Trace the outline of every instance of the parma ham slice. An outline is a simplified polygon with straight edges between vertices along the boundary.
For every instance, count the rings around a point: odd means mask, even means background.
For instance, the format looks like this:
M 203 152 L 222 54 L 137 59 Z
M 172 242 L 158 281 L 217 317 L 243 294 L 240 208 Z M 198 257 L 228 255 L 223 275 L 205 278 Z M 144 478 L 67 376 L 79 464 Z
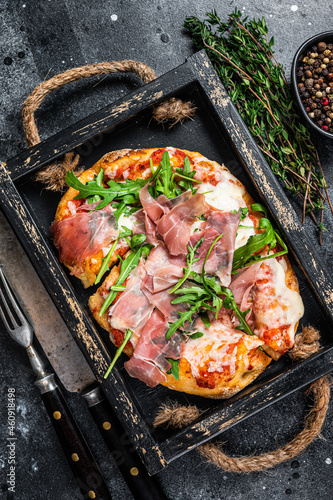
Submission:
M 82 208 L 73 215 L 53 223 L 50 228 L 51 235 L 53 239 L 54 244 L 59 251 L 59 261 L 73 268 L 71 273 L 78 276 L 82 270 L 81 266 L 83 261 L 93 256 L 102 248 L 117 238 L 118 234 L 116 219 L 113 213 L 112 207 L 108 206 L 101 210 L 97 210 L 87 211 L 87 207 L 95 208 L 87 204 L 83 211 Z
M 171 255 L 179 255 L 187 253 L 187 247 L 191 234 L 191 226 L 205 211 L 206 206 L 204 195 L 197 193 L 184 202 L 178 204 L 169 212 L 160 219 L 157 223 L 157 228 L 165 243 Z
M 180 355 L 180 347 L 185 337 L 181 334 L 175 334 L 169 342 L 165 336 L 166 332 L 168 328 L 168 324 L 164 316 L 159 310 L 155 309 L 149 319 L 142 331 L 133 355 L 129 361 L 125 362 L 124 367 L 131 376 L 139 379 L 151 387 L 154 387 L 160 383 L 166 381 L 165 373 L 171 368 L 171 363 L 165 358 L 179 359 Z

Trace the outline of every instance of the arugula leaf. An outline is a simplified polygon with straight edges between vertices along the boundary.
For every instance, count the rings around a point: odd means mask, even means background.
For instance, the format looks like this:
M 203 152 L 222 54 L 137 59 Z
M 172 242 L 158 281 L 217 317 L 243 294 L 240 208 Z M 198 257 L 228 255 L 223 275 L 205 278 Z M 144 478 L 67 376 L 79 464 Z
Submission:
M 277 231 L 276 232 L 268 218 L 261 218 L 259 224 L 259 229 L 265 229 L 265 232 L 250 236 L 246 244 L 235 250 L 233 261 L 232 274 L 235 274 L 240 269 L 253 263 L 277 257 L 288 253 L 288 249 Z M 261 250 L 267 245 L 269 245 L 269 250 L 276 247 L 277 243 L 278 243 L 282 246 L 283 250 L 274 254 L 264 256 L 258 255 L 253 255 Z
M 249 211 L 247 207 L 243 207 L 242 209 L 241 207 L 241 214 L 240 221 L 241 221 L 246 218 L 247 215 Z
M 127 329 L 126 332 L 126 334 L 122 343 L 119 348 L 118 348 L 112 361 L 107 371 L 104 376 L 104 379 L 106 379 L 109 375 L 117 360 L 120 356 L 128 341 L 131 337 L 133 333 L 131 330 Z
M 223 301 L 223 306 L 228 309 L 232 309 L 235 313 L 235 314 L 239 321 L 239 325 L 235 328 L 242 331 L 243 331 L 249 335 L 254 335 L 253 331 L 248 324 L 246 320 L 246 316 L 250 310 L 250 309 L 243 312 L 240 310 L 235 301 L 234 296 L 231 290 L 222 286 L 222 292 L 225 296 L 225 299 Z
M 101 168 L 98 174 L 94 176 L 94 180 L 97 184 L 98 186 L 103 187 L 102 181 L 103 181 L 104 174 L 104 170 Z M 101 201 L 102 198 L 98 195 L 92 195 L 87 198 L 87 203 L 89 204 Z M 93 181 L 88 181 L 87 184 L 91 183 Z
M 147 236 L 144 234 L 136 234 L 132 236 L 130 246 L 133 250 L 133 248 L 140 245 L 146 240 Z
M 174 182 L 173 168 L 170 162 L 170 156 L 166 150 L 163 154 L 162 159 L 160 165 L 160 172 L 155 185 L 156 192 L 164 194 L 168 199 L 176 197 L 176 186 Z
M 175 379 L 175 380 L 179 380 L 179 361 L 181 360 L 175 360 L 171 358 L 166 358 L 166 360 L 170 362 L 171 366 L 171 369 L 166 373 L 168 374 L 172 374 Z
M 212 293 L 212 292 L 208 287 L 208 280 L 205 275 L 205 265 L 213 248 L 217 242 L 223 235 L 223 233 L 216 237 L 215 239 L 211 245 L 207 253 L 203 263 L 201 275 L 202 283 L 204 287 L 208 294 L 212 296 L 213 300 L 213 307 L 215 307 L 216 308 L 215 317 L 217 320 L 218 313 L 222 306 L 222 301 L 217 295 Z M 214 282 L 215 284 L 215 279 Z
M 150 250 L 153 246 L 148 244 L 135 248 L 123 261 L 121 258 L 121 263 L 120 272 L 117 280 L 115 285 L 122 285 L 133 269 L 138 266 L 140 258 L 144 254 L 149 255 Z M 116 298 L 117 292 L 111 290 L 104 302 L 100 311 L 99 314 L 101 317 L 114 300 Z
M 183 326 L 186 321 L 191 321 L 192 316 L 197 310 L 199 306 L 197 304 L 193 306 L 187 311 L 183 312 L 179 312 L 180 317 L 178 320 L 171 324 L 166 334 L 166 339 L 170 339 L 172 336 L 177 330 L 178 329 Z
M 95 280 L 94 284 L 98 284 L 100 281 L 102 277 L 109 268 L 109 263 L 118 242 L 120 238 L 130 236 L 133 232 L 125 226 L 122 226 L 123 231 L 120 232 L 118 237 L 114 242 L 107 254 L 102 260 L 102 265 L 99 271 Z
M 196 172 L 195 170 L 191 170 L 191 165 L 188 156 L 186 156 L 184 160 L 184 164 L 183 169 L 177 168 L 176 167 L 177 176 L 185 180 L 178 181 L 179 186 L 180 186 L 186 191 L 190 189 L 194 195 L 194 191 L 196 191 L 193 186 L 193 182 L 200 183 L 202 182 L 193 178 Z
M 195 259 L 195 254 L 198 254 L 197 250 L 201 245 L 204 240 L 203 236 L 198 242 L 192 249 L 190 245 L 187 245 L 188 251 L 188 253 L 186 259 L 187 263 L 187 267 L 184 269 L 186 270 L 183 278 L 181 278 L 175 286 L 169 293 L 175 293 L 175 292 L 185 281 L 189 276 L 191 272 L 191 268 L 194 263 L 200 260 L 200 257 L 196 258 Z
M 254 211 L 258 211 L 263 212 L 266 218 L 268 217 L 268 213 L 266 207 L 263 205 L 259 203 L 256 203 L 251 205 L 251 209 Z
M 207 311 L 203 311 L 199 313 L 199 315 L 201 319 L 206 327 L 207 328 L 209 328 L 211 325 L 209 318 L 208 313 Z
M 154 173 L 152 177 L 145 179 L 130 180 L 128 179 L 124 182 L 117 182 L 113 180 L 108 181 L 109 188 L 104 188 L 99 178 L 84 184 L 78 179 L 72 171 L 67 172 L 66 179 L 67 184 L 79 192 L 77 196 L 73 199 L 79 199 L 86 198 L 97 195 L 103 200 L 97 207 L 97 209 L 101 209 L 116 199 L 120 201 L 123 197 L 123 202 L 126 204 L 132 203 L 139 200 L 139 191 L 145 184 L 153 182 L 159 174 L 161 170 L 161 166 L 159 166 Z M 129 198 L 125 198 L 129 195 L 133 195 Z
M 184 332 L 187 336 L 188 338 L 193 339 L 200 338 L 204 336 L 204 333 L 200 332 L 196 332 L 192 334 L 189 332 Z

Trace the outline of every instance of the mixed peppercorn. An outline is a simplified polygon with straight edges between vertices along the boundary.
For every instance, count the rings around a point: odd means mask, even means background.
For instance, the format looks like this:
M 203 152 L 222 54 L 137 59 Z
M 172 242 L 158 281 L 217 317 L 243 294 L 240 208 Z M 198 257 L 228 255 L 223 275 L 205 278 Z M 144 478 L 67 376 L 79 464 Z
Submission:
M 326 131 L 333 133 L 333 44 L 328 44 L 321 42 L 311 48 L 303 58 L 297 72 L 298 87 L 302 101 L 309 117 L 321 128 Z

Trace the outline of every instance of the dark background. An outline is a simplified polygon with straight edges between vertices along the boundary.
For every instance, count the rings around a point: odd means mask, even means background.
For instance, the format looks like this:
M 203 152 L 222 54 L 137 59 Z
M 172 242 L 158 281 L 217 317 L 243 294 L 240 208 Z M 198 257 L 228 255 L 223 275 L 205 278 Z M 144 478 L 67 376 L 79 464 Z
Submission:
M 214 6 L 225 21 L 236 5 L 233 1 L 224 2 L 160 0 L 117 1 L 33 0 L 0 0 L 0 58 L 1 144 L 0 157 L 3 161 L 23 150 L 26 146 L 21 124 L 20 113 L 24 100 L 41 81 L 67 69 L 89 63 L 127 59 L 139 60 L 148 64 L 160 75 L 180 64 L 193 52 L 193 47 L 182 26 L 186 15 L 202 15 Z M 76 485 L 62 453 L 37 390 L 33 385 L 34 377 L 29 369 L 25 353 L 10 341 L 0 326 L 1 355 L 0 396 L 1 437 L 0 460 L 0 497 L 6 496 L 7 455 L 5 437 L 6 400 L 8 387 L 15 387 L 17 396 L 17 457 L 19 465 L 16 484 L 16 499 L 21 500 L 67 500 L 80 498 Z M 267 499 L 288 497 L 307 500 L 332 498 L 333 432 L 330 423 L 333 417 L 332 403 L 322 433 L 323 439 L 318 438 L 296 459 L 280 465 L 264 473 L 240 475 L 226 473 L 204 462 L 197 451 L 193 451 L 168 466 L 158 477 L 170 499 L 213 500 L 222 499 L 243 500 L 252 498 Z M 274 35 L 277 60 L 285 66 L 288 77 L 293 54 L 304 40 L 317 33 L 331 29 L 332 7 L 322 0 L 302 4 L 296 0 L 257 1 L 240 0 L 237 7 L 251 17 L 265 16 L 270 35 Z M 46 138 L 136 88 L 141 82 L 135 77 L 113 75 L 79 82 L 58 91 L 46 99 L 37 113 L 40 136 Z M 297 393 L 223 434 L 220 440 L 227 452 L 234 455 L 255 454 L 270 450 L 290 440 L 302 427 L 302 419 L 309 410 L 303 391 Z M 114 500 L 129 500 L 131 496 L 79 396 L 67 394 L 68 402 L 98 460 L 108 482 Z M 333 229 L 332 219 L 327 212 L 325 226 L 330 232 L 324 234 L 324 246 L 319 250 L 314 229 L 310 222 L 306 227 L 328 270 L 332 267 Z M 332 146 L 330 140 L 320 140 L 317 144 L 328 182 L 333 186 L 333 176 L 331 168 Z M 0 246 L 11 245 L 11 235 L 1 241 Z

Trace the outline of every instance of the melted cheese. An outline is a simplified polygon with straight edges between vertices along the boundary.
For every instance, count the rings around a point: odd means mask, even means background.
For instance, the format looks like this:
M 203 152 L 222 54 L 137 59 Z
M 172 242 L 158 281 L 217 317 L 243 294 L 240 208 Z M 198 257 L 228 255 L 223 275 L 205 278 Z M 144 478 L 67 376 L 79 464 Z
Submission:
M 257 279 L 261 281 L 255 293 L 255 308 L 254 306 L 255 321 L 258 327 L 255 331 L 260 337 L 265 330 L 271 330 L 276 329 L 282 326 L 288 326 L 286 337 L 282 338 L 277 341 L 282 350 L 287 340 L 293 345 L 296 324 L 304 314 L 304 307 L 302 299 L 298 291 L 293 291 L 286 286 L 285 279 L 285 268 L 286 264 L 283 259 L 281 264 L 274 258 L 264 262 L 261 267 L 258 273 Z
M 236 239 L 235 244 L 235 249 L 236 249 L 246 244 L 251 235 L 257 234 L 255 232 L 254 225 L 253 221 L 247 215 L 247 217 L 243 219 L 240 223 L 241 227 L 243 225 L 248 227 L 245 228 L 239 227 L 237 231 Z
M 210 205 L 220 210 L 230 212 L 235 210 L 237 211 L 242 207 L 246 206 L 243 197 L 245 195 L 245 191 L 244 187 L 239 185 L 237 180 L 233 175 L 228 172 L 223 170 L 220 173 L 221 180 L 215 186 L 207 182 L 200 183 L 198 190 L 199 193 L 205 193 L 206 202 Z
M 132 216 L 126 216 L 123 214 L 120 215 L 118 222 L 118 227 L 120 231 L 123 225 L 124 226 L 130 230 L 133 230 L 134 224 L 136 222 L 136 218 Z
M 201 337 L 196 339 L 189 339 L 185 344 L 181 355 L 190 363 L 192 375 L 197 378 L 200 376 L 200 369 L 210 372 L 222 372 L 227 369 L 231 375 L 235 374 L 237 357 L 237 345 L 242 338 L 245 342 L 248 349 L 253 349 L 264 343 L 256 336 L 250 337 L 219 321 L 213 321 L 207 329 L 199 318 L 196 322 L 196 329 L 205 334 Z

